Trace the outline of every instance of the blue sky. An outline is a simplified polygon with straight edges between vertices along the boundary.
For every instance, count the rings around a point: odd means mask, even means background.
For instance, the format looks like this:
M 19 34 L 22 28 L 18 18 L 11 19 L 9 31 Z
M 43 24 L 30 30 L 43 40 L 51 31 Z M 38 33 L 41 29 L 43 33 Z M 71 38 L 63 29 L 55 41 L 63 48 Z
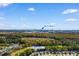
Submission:
M 72 4 L 64 3 L 66 4 L 62 3 L 64 4 L 60 3 L 36 3 L 38 4 L 34 3 L 36 4 L 32 3 L 3 3 L 1 4 L 0 2 L 0 29 L 40 29 L 45 25 L 51 25 L 55 26 L 53 28 L 57 30 L 79 30 L 79 6 L 78 8 L 79 4 Z M 44 29 L 52 29 L 52 27 L 47 27 Z

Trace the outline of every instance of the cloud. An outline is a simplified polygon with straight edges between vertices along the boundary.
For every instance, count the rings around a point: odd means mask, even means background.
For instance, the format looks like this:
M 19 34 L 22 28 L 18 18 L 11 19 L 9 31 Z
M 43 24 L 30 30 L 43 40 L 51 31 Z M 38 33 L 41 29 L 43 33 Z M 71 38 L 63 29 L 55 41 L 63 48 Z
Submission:
M 78 9 L 67 9 L 63 11 L 62 14 L 67 14 L 78 13 L 79 11 Z
M 0 20 L 6 19 L 4 17 L 0 16 Z
M 13 3 L 0 3 L 0 7 L 6 7 L 10 5 L 11 4 Z
M 7 26 L 5 24 L 1 23 L 0 22 L 0 26 Z
M 71 18 L 65 20 L 71 22 L 77 21 L 77 19 Z
M 0 22 L 0 29 L 13 29 L 17 26 L 14 24 L 9 24 Z
M 0 23 L 0 27 L 5 27 L 12 26 L 4 23 Z
M 27 27 L 27 25 L 26 24 L 22 24 L 22 27 Z
M 27 9 L 29 10 L 27 11 L 35 11 L 36 9 L 32 7 Z
M 52 26 L 56 26 L 56 23 L 51 23 L 48 25 Z

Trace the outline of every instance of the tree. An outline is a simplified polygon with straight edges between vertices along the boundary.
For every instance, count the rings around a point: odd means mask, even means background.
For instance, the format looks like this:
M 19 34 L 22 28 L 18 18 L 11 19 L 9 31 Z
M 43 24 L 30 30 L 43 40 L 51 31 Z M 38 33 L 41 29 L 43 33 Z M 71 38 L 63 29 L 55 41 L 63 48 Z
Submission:
M 34 50 L 29 48 L 26 48 L 22 49 L 18 52 L 15 53 L 16 56 L 29 56 Z

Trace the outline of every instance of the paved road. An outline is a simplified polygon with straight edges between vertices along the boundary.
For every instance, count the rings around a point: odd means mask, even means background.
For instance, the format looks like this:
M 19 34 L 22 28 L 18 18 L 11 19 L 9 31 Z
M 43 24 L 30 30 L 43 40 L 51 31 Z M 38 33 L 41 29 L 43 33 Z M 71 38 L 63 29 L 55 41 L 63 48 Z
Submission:
M 18 44 L 13 44 L 10 46 L 5 48 L 0 51 L 0 56 L 4 55 L 2 54 L 8 53 L 13 49 L 20 47 Z

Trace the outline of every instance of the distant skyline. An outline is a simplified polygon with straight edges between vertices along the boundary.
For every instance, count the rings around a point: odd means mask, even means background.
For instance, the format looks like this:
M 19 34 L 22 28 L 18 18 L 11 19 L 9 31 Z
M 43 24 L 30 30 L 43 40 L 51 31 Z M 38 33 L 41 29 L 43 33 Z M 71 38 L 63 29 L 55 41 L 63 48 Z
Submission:
M 67 3 L 0 3 L 0 29 L 41 29 L 43 26 L 48 25 L 52 25 L 54 26 L 53 29 L 58 30 L 79 30 L 79 6 L 78 8 L 79 4 L 77 3 L 69 3 L 71 4 Z M 47 27 L 44 29 L 52 29 L 51 27 Z

